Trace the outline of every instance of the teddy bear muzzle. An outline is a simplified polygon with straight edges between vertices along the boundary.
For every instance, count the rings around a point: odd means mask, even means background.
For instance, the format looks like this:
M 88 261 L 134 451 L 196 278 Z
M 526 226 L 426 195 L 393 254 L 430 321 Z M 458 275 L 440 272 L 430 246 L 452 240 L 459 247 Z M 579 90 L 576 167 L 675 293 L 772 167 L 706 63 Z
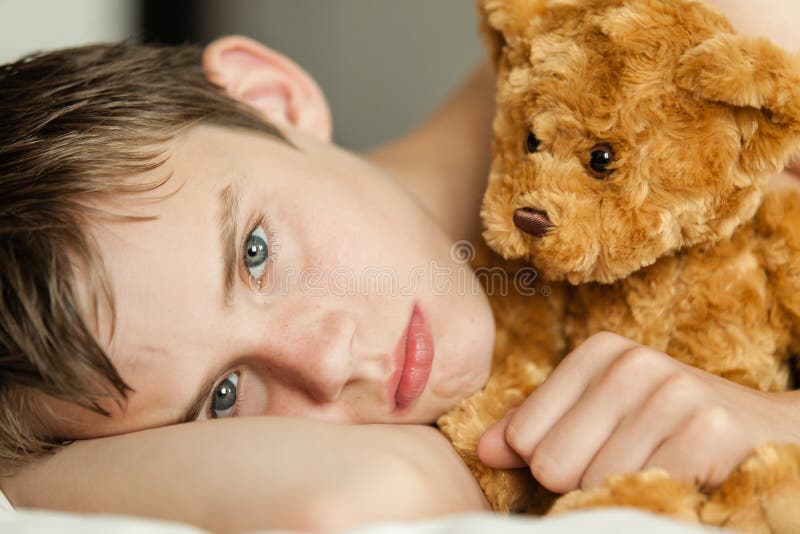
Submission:
M 530 235 L 537 237 L 542 237 L 547 234 L 554 225 L 549 218 L 546 211 L 526 207 L 515 209 L 513 216 L 513 221 L 516 227 Z

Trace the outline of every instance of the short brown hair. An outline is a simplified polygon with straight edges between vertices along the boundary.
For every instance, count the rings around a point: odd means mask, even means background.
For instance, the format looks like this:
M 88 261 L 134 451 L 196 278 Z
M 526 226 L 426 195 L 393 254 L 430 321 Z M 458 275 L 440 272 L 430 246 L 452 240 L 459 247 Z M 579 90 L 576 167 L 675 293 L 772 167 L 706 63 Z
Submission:
M 97 210 L 97 202 L 116 194 L 153 190 L 169 178 L 146 184 L 131 184 L 130 176 L 153 169 L 164 163 L 164 144 L 189 127 L 202 123 L 256 130 L 286 142 L 282 134 L 244 105 L 224 95 L 221 88 L 207 81 L 201 66 L 201 50 L 195 46 L 163 47 L 128 43 L 85 46 L 32 55 L 0 67 L 0 310 L 0 473 L 34 455 L 55 450 L 65 438 L 48 434 L 38 399 L 43 394 L 107 414 L 97 402 L 102 398 L 124 399 L 130 390 L 93 334 L 89 318 L 102 302 L 110 308 L 113 336 L 114 302 L 98 250 L 86 226 L 97 215 L 138 219 Z M 80 301 L 81 284 L 91 292 L 90 302 Z

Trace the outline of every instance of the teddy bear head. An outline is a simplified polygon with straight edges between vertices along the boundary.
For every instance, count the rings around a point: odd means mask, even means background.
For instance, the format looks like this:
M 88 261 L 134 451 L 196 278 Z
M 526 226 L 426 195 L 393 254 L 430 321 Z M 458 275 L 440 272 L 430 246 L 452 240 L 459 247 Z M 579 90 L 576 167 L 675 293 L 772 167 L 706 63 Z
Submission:
M 497 72 L 497 112 L 494 124 L 493 163 L 481 211 L 486 242 L 506 259 L 527 259 L 548 278 L 572 283 L 613 282 L 685 247 L 712 243 L 730 236 L 738 226 L 754 217 L 769 175 L 780 170 L 800 145 L 800 61 L 764 39 L 738 36 L 720 13 L 694 0 L 479 0 L 483 28 Z

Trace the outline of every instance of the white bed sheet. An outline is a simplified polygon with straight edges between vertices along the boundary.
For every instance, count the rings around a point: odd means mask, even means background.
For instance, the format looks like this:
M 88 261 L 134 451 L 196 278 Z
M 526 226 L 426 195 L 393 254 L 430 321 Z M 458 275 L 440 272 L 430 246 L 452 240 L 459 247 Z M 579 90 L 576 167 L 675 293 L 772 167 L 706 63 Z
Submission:
M 547 518 L 496 515 L 485 513 L 453 516 L 415 522 L 372 524 L 348 530 L 347 534 L 543 534 L 585 533 L 598 534 L 705 534 L 723 531 L 675 521 L 634 510 L 624 509 L 603 509 L 576 512 L 555 517 Z M 33 534 L 56 532 L 64 534 L 201 534 L 205 531 L 181 524 L 119 516 L 94 516 L 34 510 L 18 510 L 14 513 L 0 512 L 0 533 Z M 258 534 L 285 534 L 289 531 L 265 530 Z

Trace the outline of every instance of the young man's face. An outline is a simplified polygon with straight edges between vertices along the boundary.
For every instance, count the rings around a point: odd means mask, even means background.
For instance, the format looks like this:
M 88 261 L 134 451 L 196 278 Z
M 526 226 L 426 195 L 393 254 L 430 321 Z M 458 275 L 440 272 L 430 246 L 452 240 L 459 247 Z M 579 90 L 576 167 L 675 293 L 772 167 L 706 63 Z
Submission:
M 99 338 L 123 378 L 134 389 L 124 410 L 114 408 L 111 419 L 81 411 L 76 438 L 112 434 L 180 422 L 197 400 L 198 418 L 263 415 L 288 415 L 349 422 L 430 422 L 460 399 L 482 387 L 489 373 L 495 326 L 484 294 L 475 290 L 470 269 L 451 254 L 451 242 L 432 217 L 393 181 L 371 166 L 336 147 L 299 134 L 291 136 L 299 151 L 254 132 L 201 125 L 178 137 L 171 146 L 169 161 L 146 179 L 173 173 L 164 186 L 112 207 L 113 211 L 159 216 L 152 221 L 98 223 L 95 232 L 109 274 L 117 312 L 114 337 L 109 345 L 107 326 Z M 232 273 L 230 296 L 224 298 L 227 263 Z M 179 188 L 168 198 L 145 201 Z M 222 222 L 229 211 L 233 218 Z

